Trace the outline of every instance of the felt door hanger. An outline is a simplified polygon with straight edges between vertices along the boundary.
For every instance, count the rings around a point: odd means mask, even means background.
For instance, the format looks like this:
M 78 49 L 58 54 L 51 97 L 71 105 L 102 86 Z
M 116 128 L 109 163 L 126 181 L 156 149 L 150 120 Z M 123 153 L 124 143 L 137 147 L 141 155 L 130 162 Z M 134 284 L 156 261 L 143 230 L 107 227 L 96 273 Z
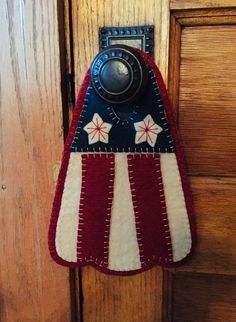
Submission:
M 116 105 L 102 99 L 92 81 L 91 71 L 87 72 L 79 92 L 70 129 L 66 141 L 54 200 L 49 233 L 49 249 L 52 257 L 59 264 L 70 267 L 79 267 L 90 264 L 100 271 L 111 274 L 126 275 L 138 273 L 157 265 L 170 267 L 180 264 L 191 254 L 195 240 L 192 202 L 180 140 L 164 83 L 159 70 L 152 59 L 145 53 L 137 49 L 136 53 L 145 66 L 147 78 L 144 90 L 138 98 L 128 103 Z M 122 114 L 122 107 L 126 112 Z

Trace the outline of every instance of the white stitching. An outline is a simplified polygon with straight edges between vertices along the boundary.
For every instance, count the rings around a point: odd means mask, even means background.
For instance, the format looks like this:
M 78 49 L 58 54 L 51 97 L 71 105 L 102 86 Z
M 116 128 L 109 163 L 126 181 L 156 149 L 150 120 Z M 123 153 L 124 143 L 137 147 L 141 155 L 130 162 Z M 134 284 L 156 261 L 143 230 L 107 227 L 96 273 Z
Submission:
M 78 230 L 77 241 L 77 261 L 82 263 L 85 262 L 94 262 L 100 267 L 107 268 L 108 262 L 109 245 L 110 222 L 112 205 L 113 195 L 113 186 L 107 186 L 111 190 L 107 193 L 109 194 L 108 201 L 107 212 L 107 216 L 105 219 L 106 225 L 105 223 L 106 230 L 105 228 L 104 235 L 103 250 L 104 258 L 100 261 L 98 258 L 91 256 L 88 259 L 86 256 L 82 256 L 82 236 L 84 220 L 83 215 L 84 215 L 83 211 L 84 203 L 80 203 L 79 210 L 79 222 L 77 232 Z M 82 175 L 81 194 L 85 194 L 84 188 L 85 180 L 85 176 L 87 172 L 86 165 L 86 161 L 89 156 L 88 154 L 82 154 Z M 114 154 L 109 154 L 104 156 L 110 158 L 110 178 L 114 178 Z M 97 153 L 94 157 L 101 157 L 103 156 Z M 84 198 L 80 196 L 80 200 L 84 200 Z M 115 180 L 108 179 L 110 182 Z
M 82 260 L 82 251 L 81 253 L 82 246 L 79 246 L 79 244 L 82 244 L 82 234 L 84 222 L 83 214 L 84 208 L 84 203 L 80 203 L 79 208 L 78 214 L 79 218 L 78 228 L 77 231 L 78 231 L 77 238 L 77 261 L 78 261 Z M 85 155 L 82 155 L 81 158 L 82 173 L 81 184 L 81 188 L 80 199 L 84 200 L 84 198 L 85 197 L 81 196 L 85 194 L 84 188 L 85 190 L 85 178 L 87 171 L 86 167 L 85 169 L 86 164 L 86 160 Z M 82 229 L 81 227 L 82 225 Z
M 127 156 L 127 160 L 129 177 L 130 185 L 132 184 L 131 193 L 132 191 L 132 199 L 135 217 L 136 227 L 136 231 L 139 248 L 140 259 L 141 265 L 143 265 L 144 259 L 144 251 L 143 246 L 142 237 L 138 237 L 138 235 L 141 235 L 140 228 L 141 223 L 139 215 L 140 215 L 139 211 L 137 211 L 138 206 L 136 205 L 137 201 L 137 200 L 133 199 L 136 198 L 136 194 L 135 187 L 133 187 L 135 184 L 133 180 L 133 176 L 132 176 L 129 174 L 134 172 L 133 170 L 129 170 L 133 168 L 133 164 L 129 162 L 137 156 L 138 155 L 132 154 L 128 154 Z
M 173 255 L 171 239 L 170 231 L 168 222 L 168 218 L 165 200 L 165 197 L 163 184 L 161 171 L 160 164 L 160 154 L 159 154 L 155 156 L 155 164 L 157 176 L 157 185 L 159 193 L 160 201 L 162 205 L 161 208 L 161 221 L 163 226 L 164 236 L 165 240 L 170 240 L 170 242 L 166 242 L 167 246 L 171 245 L 171 247 L 167 247 L 168 254 L 167 252 L 168 259 L 166 258 L 165 257 L 165 262 L 173 262 Z
M 109 182 L 113 177 L 113 185 L 109 185 L 108 187 L 110 191 L 107 193 L 112 197 L 108 197 L 107 214 L 106 219 L 105 219 L 107 223 L 106 222 L 106 227 L 108 227 L 109 229 L 105 230 L 104 237 L 104 249 L 107 249 L 107 251 L 103 251 L 104 255 L 103 262 L 105 266 L 108 266 L 108 256 L 109 252 L 108 247 L 109 249 L 108 243 L 109 245 L 110 224 L 111 216 L 111 211 L 112 207 L 114 183 L 115 169 L 114 154 L 109 154 L 110 167 L 109 170 L 110 177 Z

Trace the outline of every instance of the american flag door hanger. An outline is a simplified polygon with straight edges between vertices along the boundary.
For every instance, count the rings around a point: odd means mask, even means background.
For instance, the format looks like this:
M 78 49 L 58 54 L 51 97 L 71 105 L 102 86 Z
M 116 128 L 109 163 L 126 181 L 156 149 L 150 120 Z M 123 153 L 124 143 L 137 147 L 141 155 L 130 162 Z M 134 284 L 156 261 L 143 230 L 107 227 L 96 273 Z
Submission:
M 171 267 L 182 263 L 192 251 L 195 238 L 192 202 L 184 163 L 184 159 L 175 123 L 170 106 L 166 89 L 159 71 L 153 60 L 144 52 L 124 46 L 110 46 L 96 57 L 91 68 L 87 73 L 79 92 L 72 122 L 66 142 L 55 195 L 49 232 L 49 247 L 51 255 L 57 263 L 71 267 L 90 265 L 103 272 L 111 274 L 128 275 L 144 271 L 156 265 Z M 144 83 L 140 85 L 140 77 Z

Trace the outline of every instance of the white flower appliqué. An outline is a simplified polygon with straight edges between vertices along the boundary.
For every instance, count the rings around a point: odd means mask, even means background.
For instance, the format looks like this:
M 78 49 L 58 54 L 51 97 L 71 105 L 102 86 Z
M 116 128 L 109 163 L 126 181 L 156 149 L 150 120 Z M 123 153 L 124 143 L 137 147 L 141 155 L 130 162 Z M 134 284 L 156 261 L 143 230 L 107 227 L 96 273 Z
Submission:
M 112 125 L 103 121 L 99 114 L 95 113 L 91 122 L 90 122 L 83 128 L 88 134 L 88 142 L 89 144 L 93 144 L 99 142 L 99 141 L 107 144 L 109 140 L 109 138 L 108 134 L 111 129 Z
M 135 140 L 135 144 L 139 144 L 145 142 L 146 142 L 152 147 L 154 147 L 156 143 L 157 137 L 157 136 L 162 130 L 162 128 L 157 124 L 156 124 L 151 116 L 152 115 L 147 115 L 144 120 L 140 122 L 134 123 L 134 125 L 136 132 Z

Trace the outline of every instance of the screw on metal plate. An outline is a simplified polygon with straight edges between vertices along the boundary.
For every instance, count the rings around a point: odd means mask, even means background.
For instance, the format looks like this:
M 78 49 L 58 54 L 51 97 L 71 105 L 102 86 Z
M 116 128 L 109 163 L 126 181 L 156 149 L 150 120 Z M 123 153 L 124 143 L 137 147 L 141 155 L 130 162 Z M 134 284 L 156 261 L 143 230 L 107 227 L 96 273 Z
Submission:
M 112 45 L 126 45 L 138 48 L 144 51 L 153 57 L 154 45 L 154 25 L 143 25 L 145 26 L 140 26 L 118 27 L 103 27 L 99 28 L 99 46 L 100 50 Z

